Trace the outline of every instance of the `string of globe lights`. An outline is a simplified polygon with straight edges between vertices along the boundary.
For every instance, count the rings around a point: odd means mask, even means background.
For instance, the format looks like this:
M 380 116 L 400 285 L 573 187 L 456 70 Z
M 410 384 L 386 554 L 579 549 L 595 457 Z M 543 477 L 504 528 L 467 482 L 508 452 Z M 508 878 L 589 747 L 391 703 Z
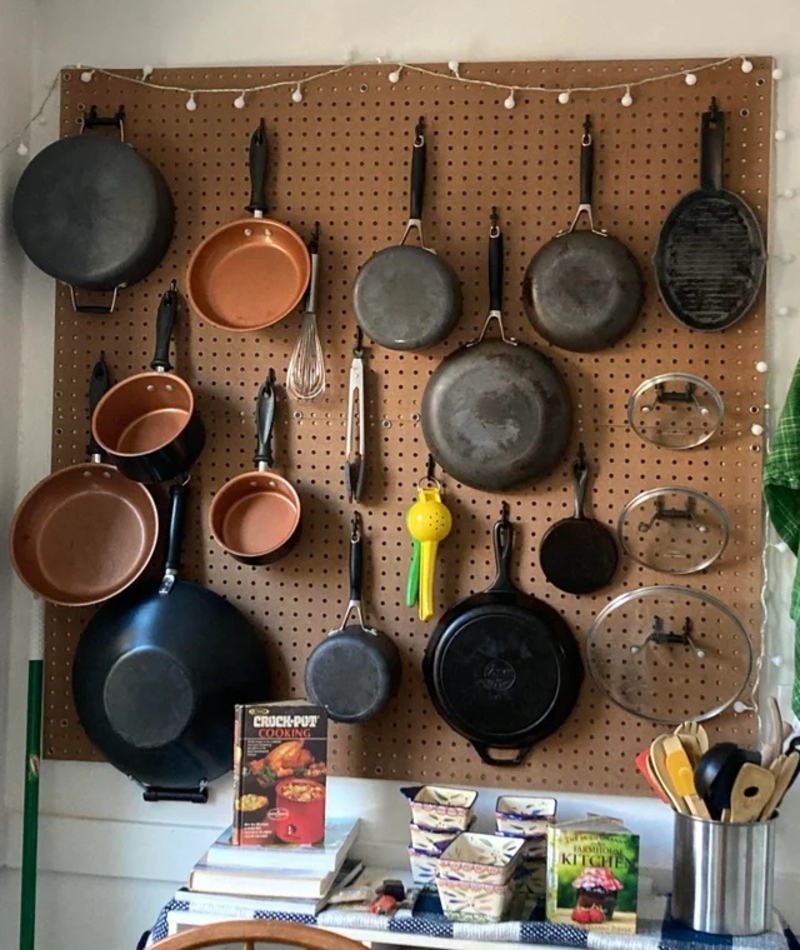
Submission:
M 565 88 L 552 86 L 505 83 L 461 75 L 461 63 L 453 59 L 447 63 L 446 71 L 403 62 L 385 63 L 390 70 L 387 77 L 391 84 L 400 84 L 404 73 L 420 75 L 504 93 L 503 106 L 510 110 L 516 106 L 517 96 L 526 93 L 552 94 L 562 106 L 569 104 L 574 96 L 599 92 L 621 92 L 620 102 L 623 107 L 631 107 L 635 101 L 634 91 L 644 86 L 680 78 L 689 86 L 697 85 L 699 74 L 739 61 L 742 72 L 751 73 L 754 67 L 753 62 L 742 53 L 712 61 L 634 80 L 594 85 L 583 85 Z M 349 61 L 342 65 L 318 71 L 299 79 L 295 78 L 241 87 L 198 88 L 161 83 L 151 80 L 155 70 L 152 65 L 145 65 L 138 76 L 118 72 L 101 67 L 76 65 L 82 81 L 89 85 L 97 74 L 122 82 L 145 87 L 154 91 L 187 95 L 185 108 L 193 113 L 204 96 L 233 95 L 232 105 L 237 109 L 245 109 L 248 98 L 267 91 L 287 89 L 292 102 L 298 104 L 303 101 L 306 88 L 361 65 L 384 64 L 382 57 L 360 63 Z M 27 155 L 28 149 L 23 137 L 36 120 L 42 117 L 46 106 L 58 85 L 60 76 L 56 76 L 38 109 L 19 133 L 0 147 L 0 154 L 16 144 L 19 155 Z M 782 70 L 776 67 L 772 72 L 772 78 L 776 81 L 783 77 Z M 775 134 L 779 141 L 785 138 L 785 133 L 779 129 Z

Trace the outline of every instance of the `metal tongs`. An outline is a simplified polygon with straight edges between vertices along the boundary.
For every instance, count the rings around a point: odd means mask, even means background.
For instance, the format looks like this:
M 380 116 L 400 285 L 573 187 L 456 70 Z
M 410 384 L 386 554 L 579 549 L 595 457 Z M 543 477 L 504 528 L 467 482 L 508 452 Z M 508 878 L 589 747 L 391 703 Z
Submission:
M 344 476 L 348 502 L 360 502 L 364 484 L 365 472 L 365 417 L 363 349 L 363 331 L 358 327 L 350 371 L 348 395 Z M 357 428 L 358 435 L 358 446 L 354 449 L 354 433 Z

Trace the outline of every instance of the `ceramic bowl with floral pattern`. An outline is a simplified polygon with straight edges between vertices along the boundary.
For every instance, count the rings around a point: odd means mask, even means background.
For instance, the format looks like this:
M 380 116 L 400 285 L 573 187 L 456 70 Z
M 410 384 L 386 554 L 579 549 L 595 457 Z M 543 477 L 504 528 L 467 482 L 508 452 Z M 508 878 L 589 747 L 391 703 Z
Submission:
M 501 885 L 475 881 L 452 881 L 437 875 L 436 882 L 440 900 L 444 914 L 450 920 L 482 923 L 497 922 L 503 919 L 507 911 L 514 892 L 513 882 Z
M 412 787 L 401 788 L 401 793 L 409 800 L 413 822 L 419 827 L 430 830 L 451 831 L 464 831 L 471 823 L 478 794 L 475 790 L 444 786 L 425 785 Z
M 413 881 L 418 884 L 433 884 L 435 881 L 435 874 L 439 861 L 439 856 L 423 852 L 417 851 L 412 847 L 408 847 L 408 851 L 410 862 Z
M 500 796 L 497 800 L 495 810 L 496 826 L 498 834 L 530 838 L 546 835 L 548 826 L 555 822 L 557 804 L 556 799 L 518 796 Z
M 521 859 L 526 842 L 524 838 L 504 837 L 493 835 L 465 832 L 457 837 L 442 853 L 437 871 L 439 877 L 453 880 L 477 882 L 502 885 L 509 881 Z
M 454 839 L 463 832 L 456 830 L 434 830 L 421 827 L 411 821 L 410 826 L 411 846 L 416 850 L 439 856 Z M 473 814 L 467 830 L 473 827 L 476 819 Z

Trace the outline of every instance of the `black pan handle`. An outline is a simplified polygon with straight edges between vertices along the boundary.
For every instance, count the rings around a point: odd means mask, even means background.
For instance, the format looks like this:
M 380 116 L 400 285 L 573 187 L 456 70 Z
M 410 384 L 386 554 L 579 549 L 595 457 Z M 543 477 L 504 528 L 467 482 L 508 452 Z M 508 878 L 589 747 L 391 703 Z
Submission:
M 143 792 L 143 801 L 150 802 L 170 801 L 203 804 L 208 802 L 208 789 L 205 785 L 190 789 L 170 788 L 166 787 L 146 786 Z
M 363 570 L 363 540 L 361 528 L 360 516 L 356 512 L 353 517 L 353 526 L 350 541 L 350 557 L 349 561 L 350 579 L 350 602 L 351 606 L 361 602 Z
M 426 148 L 424 132 L 424 118 L 420 117 L 415 132 L 415 137 L 412 152 L 411 175 L 410 208 L 410 219 L 420 220 L 422 216 L 426 173 Z
M 497 222 L 497 208 L 492 209 L 492 222 L 490 230 L 489 251 L 489 295 L 490 299 L 489 306 L 490 312 L 500 312 L 502 308 L 503 270 L 503 235 Z
M 709 111 L 703 113 L 701 131 L 701 157 L 700 184 L 702 189 L 718 191 L 722 189 L 725 125 L 725 113 L 719 109 L 716 98 L 712 98 Z
M 532 745 L 525 746 L 514 750 L 514 755 L 507 757 L 496 757 L 492 755 L 490 746 L 471 740 L 471 743 L 484 763 L 497 767 L 506 767 L 517 766 L 522 763 L 533 747 Z
M 486 593 L 516 593 L 518 589 L 514 586 L 511 576 L 511 563 L 513 547 L 513 527 L 507 516 L 507 504 L 503 502 L 503 517 L 495 523 L 493 531 L 495 556 L 496 560 L 497 574 L 490 586 L 486 589 Z
M 588 479 L 588 468 L 585 458 L 583 445 L 581 442 L 579 455 L 572 467 L 573 479 L 575 490 L 575 510 L 574 519 L 585 520 L 584 507 L 586 490 Z
M 257 217 L 264 217 L 267 213 L 267 209 L 265 193 L 268 154 L 266 128 L 264 119 L 262 118 L 259 127 L 252 133 L 249 150 L 249 171 L 251 187 L 251 193 L 250 202 L 245 210 Z
M 90 423 L 101 397 L 110 389 L 110 378 L 108 368 L 102 352 L 93 369 L 90 381 L 88 399 L 89 397 Z M 95 438 L 90 424 L 90 436 L 86 451 L 89 457 L 100 456 L 104 454 L 102 449 Z
M 168 534 L 168 547 L 165 568 L 165 579 L 159 592 L 168 593 L 180 567 L 185 528 L 188 489 L 186 482 L 179 484 L 173 484 L 170 489 L 170 512 Z M 173 580 L 167 583 L 168 577 Z
M 587 114 L 584 124 L 584 129 L 581 141 L 580 164 L 580 205 L 591 207 L 593 196 L 594 154 L 594 146 L 590 118 Z
M 256 414 L 257 430 L 257 448 L 254 461 L 261 471 L 263 466 L 270 469 L 274 463 L 272 448 L 272 437 L 274 425 L 276 408 L 276 399 L 275 386 L 276 378 L 274 369 L 270 369 L 267 377 L 260 387 L 257 398 L 257 410 Z
M 163 295 L 159 304 L 156 321 L 156 343 L 154 357 L 150 365 L 154 371 L 169 372 L 172 368 L 169 358 L 170 343 L 177 315 L 178 301 L 177 285 L 174 279 L 169 288 Z

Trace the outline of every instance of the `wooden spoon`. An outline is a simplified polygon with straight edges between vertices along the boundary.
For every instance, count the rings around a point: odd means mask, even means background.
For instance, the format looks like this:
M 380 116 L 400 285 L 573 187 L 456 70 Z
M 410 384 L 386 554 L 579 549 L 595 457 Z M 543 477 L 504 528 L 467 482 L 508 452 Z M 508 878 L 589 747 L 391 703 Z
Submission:
M 679 795 L 672 781 L 666 762 L 666 753 L 663 747 L 664 736 L 658 736 L 651 744 L 648 764 L 652 775 L 657 780 L 673 806 L 675 810 L 683 814 L 690 814 L 683 796 Z
M 768 803 L 775 789 L 776 783 L 775 776 L 767 770 L 752 763 L 746 762 L 741 767 L 737 774 L 731 790 L 731 820 L 735 823 L 745 823 L 757 820 Z
M 800 756 L 799 752 L 793 752 L 788 755 L 781 755 L 773 763 L 771 771 L 775 779 L 775 786 L 759 817 L 763 822 L 773 817 L 794 776 Z

